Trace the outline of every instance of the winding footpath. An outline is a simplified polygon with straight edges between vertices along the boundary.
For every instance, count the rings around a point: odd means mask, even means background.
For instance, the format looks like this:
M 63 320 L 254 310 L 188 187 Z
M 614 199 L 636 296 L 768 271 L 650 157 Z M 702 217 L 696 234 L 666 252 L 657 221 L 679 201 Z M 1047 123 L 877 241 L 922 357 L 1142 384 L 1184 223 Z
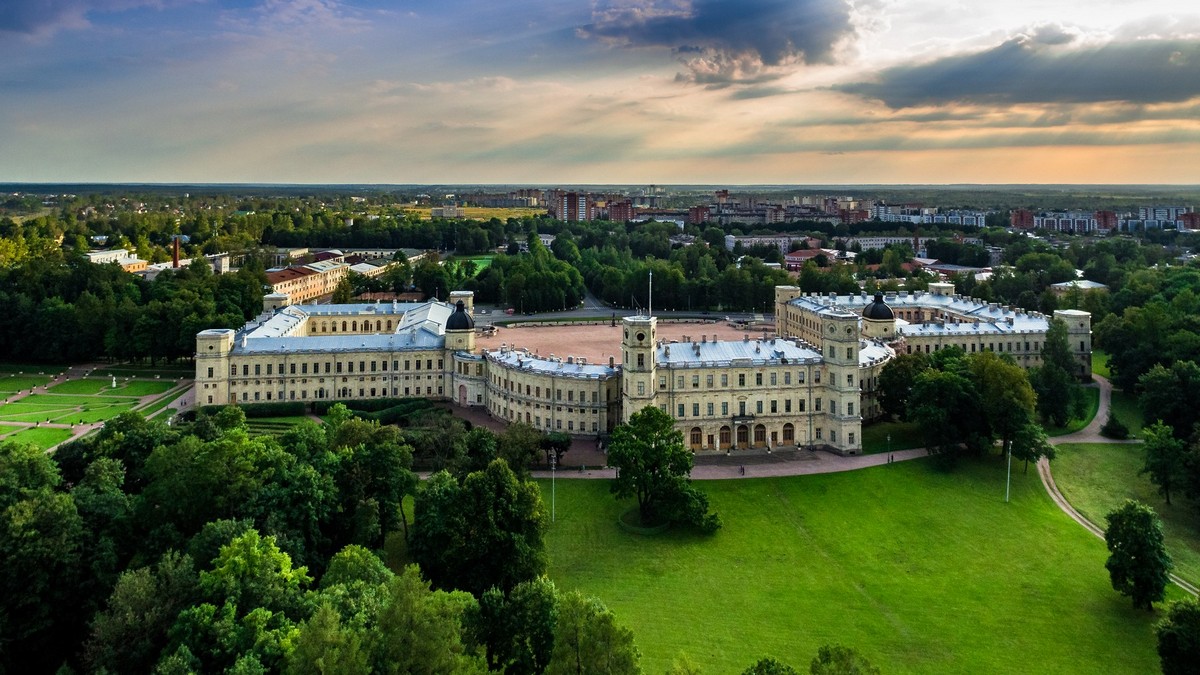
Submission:
M 1100 390 L 1099 405 L 1096 415 L 1088 426 L 1076 432 L 1050 439 L 1053 445 L 1073 443 L 1119 443 L 1130 444 L 1139 442 L 1135 440 L 1120 441 L 1106 438 L 1100 434 L 1100 430 L 1108 416 L 1111 404 L 1112 386 L 1108 380 L 1098 375 L 1092 375 Z M 1084 516 L 1070 504 L 1058 488 L 1051 471 L 1049 460 L 1042 458 L 1037 463 L 1038 473 L 1047 492 L 1056 505 L 1070 517 L 1098 538 L 1104 540 L 1104 530 Z M 1194 596 L 1200 596 L 1200 588 L 1175 574 L 1171 574 L 1170 579 L 1177 585 Z

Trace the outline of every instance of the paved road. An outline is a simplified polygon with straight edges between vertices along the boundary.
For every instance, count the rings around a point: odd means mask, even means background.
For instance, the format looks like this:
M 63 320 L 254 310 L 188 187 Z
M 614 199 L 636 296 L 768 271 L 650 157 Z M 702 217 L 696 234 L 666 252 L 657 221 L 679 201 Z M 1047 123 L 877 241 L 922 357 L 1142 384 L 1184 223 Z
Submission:
M 1093 376 L 1100 390 L 1100 403 L 1096 416 L 1089 425 L 1080 431 L 1050 439 L 1054 445 L 1070 443 L 1136 443 L 1141 442 L 1136 440 L 1120 441 L 1106 438 L 1100 435 L 1099 430 L 1107 419 L 1111 401 L 1112 387 L 1108 380 L 1098 375 Z M 1038 474 L 1051 499 L 1070 517 L 1094 535 L 1104 540 L 1104 529 L 1090 521 L 1071 505 L 1059 489 L 1053 477 L 1049 461 L 1043 457 L 1037 464 Z M 1169 578 L 1177 585 L 1194 596 L 1200 595 L 1200 588 L 1172 573 Z

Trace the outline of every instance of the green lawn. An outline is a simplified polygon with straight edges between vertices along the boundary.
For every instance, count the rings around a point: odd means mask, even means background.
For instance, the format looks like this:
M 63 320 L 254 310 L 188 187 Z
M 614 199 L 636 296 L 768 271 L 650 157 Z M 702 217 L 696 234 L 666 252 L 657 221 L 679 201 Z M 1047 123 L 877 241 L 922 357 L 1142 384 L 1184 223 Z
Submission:
M 1113 389 L 1110 407 L 1111 412 L 1129 429 L 1130 437 L 1139 437 L 1144 423 L 1144 419 L 1136 397 L 1121 390 Z
M 1185 499 L 1182 494 L 1172 494 L 1172 506 L 1167 505 L 1147 476 L 1137 475 L 1144 463 L 1144 452 L 1141 445 L 1103 444 L 1068 444 L 1057 447 L 1058 457 L 1051 465 L 1055 480 L 1062 492 L 1076 509 L 1097 524 L 1103 526 L 1104 516 L 1128 498 L 1136 499 L 1154 508 L 1162 520 L 1168 546 L 1177 566 L 1176 573 L 1193 583 L 1200 583 L 1200 505 Z
M 1054 437 L 1073 433 L 1086 427 L 1094 418 L 1098 410 L 1099 404 L 1099 389 L 1095 386 L 1082 388 L 1087 402 L 1087 412 L 1084 419 L 1071 419 L 1064 427 L 1046 427 L 1045 430 L 1048 436 Z
M 1109 368 L 1109 354 L 1103 351 L 1097 350 L 1093 350 L 1092 355 L 1092 372 L 1105 378 L 1111 380 L 1111 372 Z
M 162 394 L 177 386 L 176 382 L 169 380 L 156 381 L 146 380 L 137 380 L 126 382 L 118 382 L 118 389 L 112 391 L 114 395 L 142 397 L 142 396 Z
M 72 437 L 72 431 L 68 429 L 39 427 L 37 428 L 28 428 L 5 438 L 6 442 L 10 440 L 25 443 L 31 443 L 42 449 L 48 449 Z
M 131 405 L 135 402 L 126 397 L 99 395 L 67 395 L 45 394 L 35 394 L 24 397 L 19 403 L 42 405 L 56 405 L 62 407 L 69 407 L 82 406 L 89 407 L 101 405 L 124 404 Z
M 606 481 L 564 480 L 557 482 L 557 519 L 547 537 L 551 577 L 561 589 L 579 589 L 600 598 L 634 631 L 647 673 L 662 673 L 682 651 L 712 674 L 740 672 L 763 655 L 772 655 L 803 671 L 820 645 L 835 642 L 857 647 L 886 673 L 1147 673 L 1158 671 L 1152 628 L 1159 616 L 1134 610 L 1128 600 L 1112 591 L 1104 567 L 1105 545 L 1067 517 L 1049 500 L 1035 473 L 1014 475 L 1012 504 L 1004 504 L 1004 465 L 994 459 L 963 462 L 952 474 L 935 471 L 922 460 L 845 473 L 774 479 L 701 482 L 725 527 L 711 539 L 675 531 L 647 538 L 620 530 L 615 520 L 632 504 L 614 502 Z
M 919 426 L 914 423 L 892 422 L 876 422 L 862 427 L 863 453 L 868 454 L 887 452 L 889 448 L 893 451 L 923 447 L 924 439 Z M 890 445 L 888 440 L 890 435 Z
M 29 375 L 17 375 L 0 375 L 0 392 L 9 393 L 32 389 L 33 387 L 45 385 L 53 378 L 49 376 Z
M 115 393 L 117 390 L 111 388 L 111 380 L 96 378 L 69 379 L 52 387 L 48 390 L 49 393 L 60 394 L 92 395 L 99 394 L 103 392 L 111 392 Z

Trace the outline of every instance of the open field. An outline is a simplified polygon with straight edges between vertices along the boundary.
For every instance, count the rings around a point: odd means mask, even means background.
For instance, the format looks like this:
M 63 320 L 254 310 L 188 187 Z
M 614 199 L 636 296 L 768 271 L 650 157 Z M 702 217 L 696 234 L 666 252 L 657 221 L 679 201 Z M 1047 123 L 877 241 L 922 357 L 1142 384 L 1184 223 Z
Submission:
M 49 389 L 48 393 L 55 394 L 102 395 L 112 397 L 139 397 L 155 394 L 160 394 L 176 386 L 176 382 L 169 380 L 150 381 L 146 380 L 126 380 L 118 379 L 117 387 L 113 389 L 111 378 L 92 377 L 88 378 L 70 380 L 57 384 Z
M 1172 495 L 1172 505 L 1167 505 L 1147 476 L 1138 474 L 1143 465 L 1145 454 L 1141 444 L 1067 444 L 1057 447 L 1058 457 L 1051 466 L 1055 481 L 1063 494 L 1077 510 L 1093 522 L 1103 527 L 1105 515 L 1129 498 L 1138 500 L 1154 508 L 1162 520 L 1168 548 L 1176 564 L 1176 574 L 1193 583 L 1200 583 L 1200 504 L 1185 499 L 1181 493 Z
M 0 392 L 9 393 L 31 389 L 37 386 L 41 386 L 47 384 L 52 378 L 48 375 L 43 376 L 35 375 L 14 375 L 7 376 L 0 375 Z
M 1111 372 L 1108 365 L 1109 359 L 1109 354 L 1103 351 L 1094 349 L 1092 353 L 1092 372 L 1107 379 L 1111 379 Z
M 557 481 L 557 519 L 547 535 L 551 577 L 561 589 L 578 589 L 601 598 L 634 632 L 646 673 L 662 672 L 683 651 L 710 673 L 737 673 L 767 654 L 803 670 L 821 644 L 835 642 L 857 647 L 886 673 L 1146 673 L 1158 671 L 1152 627 L 1159 616 L 1137 611 L 1108 585 L 1105 545 L 1067 517 L 1049 500 L 1035 472 L 1014 474 L 1012 503 L 1004 504 L 1004 466 L 996 459 L 965 461 L 952 473 L 935 472 L 926 461 L 912 461 L 847 473 L 776 479 L 714 481 L 702 483 L 725 527 L 711 539 L 673 531 L 649 538 L 620 530 L 615 521 L 632 503 L 617 503 L 608 493 L 607 481 Z
M 6 437 L 5 441 L 14 441 L 33 444 L 44 450 L 48 449 L 70 438 L 73 432 L 69 429 L 57 428 L 39 427 L 35 428 L 28 428 Z
M 573 356 L 586 358 L 592 363 L 607 363 L 609 356 L 614 356 L 617 364 L 621 361 L 622 324 L 619 320 L 614 327 L 607 321 L 592 325 L 557 325 L 526 327 L 500 328 L 493 337 L 477 336 L 476 345 L 478 349 L 496 350 L 502 343 L 519 346 L 542 356 L 553 354 L 560 357 Z M 752 339 L 761 339 L 762 331 L 736 329 L 723 321 L 679 323 L 667 323 L 660 320 L 657 326 L 656 337 L 668 341 L 682 341 L 685 335 L 699 340 L 702 335 L 714 340 L 714 335 L 723 340 L 740 340 L 747 335 Z

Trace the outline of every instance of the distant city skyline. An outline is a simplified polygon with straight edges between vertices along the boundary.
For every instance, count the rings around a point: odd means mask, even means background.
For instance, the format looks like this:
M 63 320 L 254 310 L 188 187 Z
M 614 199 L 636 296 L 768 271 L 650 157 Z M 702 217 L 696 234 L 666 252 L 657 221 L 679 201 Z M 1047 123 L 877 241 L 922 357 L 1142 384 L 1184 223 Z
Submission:
M 0 182 L 71 182 L 491 184 L 673 184 L 1200 183 L 1200 12 L 1167 0 L 1015 0 L 1005 3 L 875 0 L 675 0 L 360 2 L 324 0 L 8 0 L 0 15 Z

